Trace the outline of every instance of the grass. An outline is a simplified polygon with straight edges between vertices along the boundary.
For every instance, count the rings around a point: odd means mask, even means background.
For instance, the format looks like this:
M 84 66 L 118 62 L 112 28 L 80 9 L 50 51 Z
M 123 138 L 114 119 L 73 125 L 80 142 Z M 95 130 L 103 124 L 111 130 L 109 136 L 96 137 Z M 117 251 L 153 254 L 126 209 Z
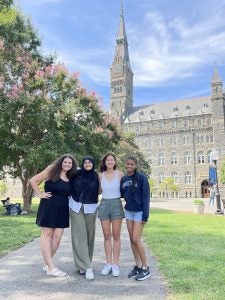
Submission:
M 194 300 L 219 300 L 224 299 L 225 287 L 224 283 L 225 263 L 225 219 L 223 216 L 203 215 L 196 215 L 189 213 L 178 213 L 165 210 L 152 209 L 150 222 L 145 226 L 145 237 L 148 244 L 154 255 L 157 257 L 159 269 L 164 275 L 172 294 L 171 299 Z
M 33 211 L 28 215 L 10 216 L 3 215 L 6 209 L 0 206 L 0 257 L 6 254 L 10 251 L 14 250 L 22 246 L 40 235 L 40 230 L 35 223 L 37 207 L 38 207 L 38 201 L 34 199 L 31 210 Z M 14 203 L 22 201 L 20 200 L 18 201 L 13 201 Z

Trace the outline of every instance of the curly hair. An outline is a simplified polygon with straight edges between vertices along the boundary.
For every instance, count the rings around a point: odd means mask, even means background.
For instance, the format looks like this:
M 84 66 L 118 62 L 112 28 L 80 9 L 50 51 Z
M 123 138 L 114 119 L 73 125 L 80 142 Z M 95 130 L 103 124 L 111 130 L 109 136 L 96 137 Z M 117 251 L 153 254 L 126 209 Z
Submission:
M 112 153 L 107 153 L 102 159 L 100 166 L 100 172 L 103 172 L 107 170 L 106 163 L 106 159 L 110 156 L 112 156 L 114 158 L 115 162 L 115 164 L 113 168 L 115 170 L 117 167 L 117 163 L 116 165 L 117 160 L 114 154 Z
M 54 182 L 58 181 L 60 179 L 60 175 L 62 170 L 62 164 L 64 160 L 64 159 L 68 158 L 72 160 L 72 168 L 66 172 L 66 176 L 67 176 L 69 180 L 72 179 L 75 174 L 77 170 L 77 164 L 76 159 L 72 156 L 74 155 L 69 154 L 65 154 L 55 160 L 49 173 L 49 177 L 48 178 Z

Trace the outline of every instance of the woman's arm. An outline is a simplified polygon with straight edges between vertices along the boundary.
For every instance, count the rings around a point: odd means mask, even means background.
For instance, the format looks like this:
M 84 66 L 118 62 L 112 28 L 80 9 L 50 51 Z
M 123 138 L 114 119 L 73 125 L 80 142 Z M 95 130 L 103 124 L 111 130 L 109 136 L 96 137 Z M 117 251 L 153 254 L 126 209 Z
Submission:
M 39 185 L 42 181 L 47 179 L 49 175 L 49 171 L 51 170 L 52 166 L 49 166 L 41 172 L 37 174 L 30 179 L 30 183 L 33 189 L 37 195 L 38 197 L 43 198 L 49 198 L 53 195 L 49 192 L 41 192 L 39 188 Z

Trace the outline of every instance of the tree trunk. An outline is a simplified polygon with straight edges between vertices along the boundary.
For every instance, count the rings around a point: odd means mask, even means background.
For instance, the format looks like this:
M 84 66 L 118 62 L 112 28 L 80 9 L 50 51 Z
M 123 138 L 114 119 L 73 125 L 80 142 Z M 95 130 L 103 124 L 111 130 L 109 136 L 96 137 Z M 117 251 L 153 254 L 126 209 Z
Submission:
M 23 210 L 27 212 L 30 212 L 30 210 L 32 202 L 32 197 L 33 191 L 29 181 L 29 178 L 23 177 L 22 179 L 21 177 L 22 186 L 22 190 L 23 206 Z

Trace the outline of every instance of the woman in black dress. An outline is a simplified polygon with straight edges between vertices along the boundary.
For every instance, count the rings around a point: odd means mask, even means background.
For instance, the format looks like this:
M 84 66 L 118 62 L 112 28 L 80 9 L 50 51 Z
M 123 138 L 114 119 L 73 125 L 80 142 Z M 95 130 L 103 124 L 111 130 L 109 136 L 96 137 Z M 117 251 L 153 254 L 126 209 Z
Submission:
M 70 180 L 75 174 L 77 167 L 76 161 L 71 154 L 65 154 L 55 161 L 54 163 L 38 174 L 31 178 L 30 182 L 33 189 L 41 199 L 38 210 L 36 224 L 41 227 L 41 250 L 45 264 L 43 270 L 50 276 L 61 277 L 67 274 L 56 268 L 52 259 L 59 246 L 64 229 L 69 227 L 69 213 L 68 198 L 71 193 L 71 187 Z M 38 186 L 45 179 L 45 185 L 44 192 L 41 192 Z

